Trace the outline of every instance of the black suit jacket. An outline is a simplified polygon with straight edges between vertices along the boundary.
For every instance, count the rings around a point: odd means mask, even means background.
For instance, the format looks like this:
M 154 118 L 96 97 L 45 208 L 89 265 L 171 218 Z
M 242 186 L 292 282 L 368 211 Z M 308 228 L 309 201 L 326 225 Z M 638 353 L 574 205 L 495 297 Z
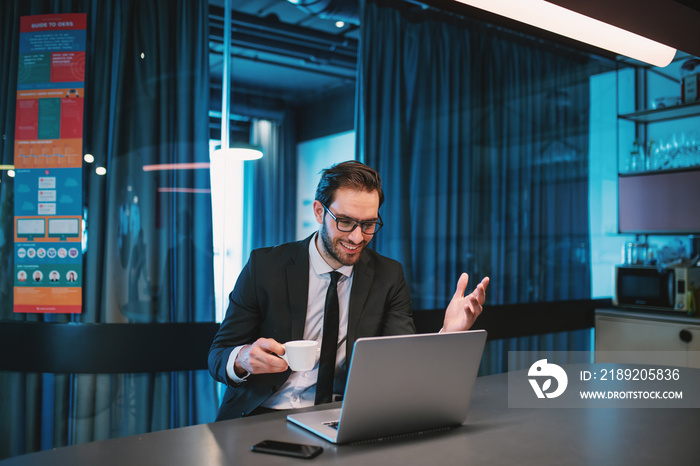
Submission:
M 228 386 L 216 420 L 243 417 L 259 406 L 283 385 L 291 371 L 274 374 L 252 375 L 243 383 L 237 384 L 230 380 L 226 373 L 226 363 L 234 347 L 252 343 L 261 337 L 272 338 L 281 343 L 303 338 L 307 309 L 309 278 L 309 243 L 314 235 L 305 240 L 253 251 L 230 296 L 228 310 L 209 352 L 208 362 L 210 372 L 214 378 Z M 352 288 L 350 294 L 347 342 L 346 367 L 351 359 L 354 342 L 361 337 L 415 333 L 411 309 L 411 300 L 401 264 L 366 248 L 354 267 Z

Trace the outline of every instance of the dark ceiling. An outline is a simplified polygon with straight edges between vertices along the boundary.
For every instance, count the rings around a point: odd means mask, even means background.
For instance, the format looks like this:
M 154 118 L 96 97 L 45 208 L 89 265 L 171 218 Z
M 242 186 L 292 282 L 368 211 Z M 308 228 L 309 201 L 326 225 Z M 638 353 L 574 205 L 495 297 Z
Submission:
M 232 60 L 230 64 L 231 71 L 234 109 L 246 103 L 255 106 L 267 100 L 273 108 L 275 100 L 297 105 L 326 93 L 349 87 L 354 87 L 359 35 L 358 8 L 356 0 L 335 1 L 331 0 L 297 0 L 301 5 L 295 5 L 286 0 L 231 0 L 232 16 Z M 224 0 L 210 0 L 210 65 L 211 79 L 215 86 L 221 82 L 223 54 L 223 24 Z M 335 26 L 338 20 L 345 21 L 342 27 Z M 311 4 L 304 8 L 303 3 Z
M 244 121 L 249 117 L 276 119 L 285 108 L 313 106 L 342 94 L 346 100 L 355 87 L 359 34 L 359 0 L 230 0 L 232 15 L 231 109 L 232 119 Z M 654 17 L 668 15 L 683 7 L 683 16 L 700 24 L 700 13 L 677 2 L 687 4 L 688 0 L 618 0 L 628 6 L 640 1 L 640 8 L 620 19 L 618 3 L 604 0 L 549 0 L 555 3 L 578 8 L 589 8 L 595 15 L 614 24 L 628 22 L 631 30 L 641 27 L 645 31 L 669 35 L 678 40 L 683 39 L 679 29 L 695 35 L 700 28 L 681 27 L 675 29 L 673 21 L 657 22 Z M 494 24 L 555 43 L 589 52 L 594 55 L 614 58 L 613 54 L 463 5 L 452 0 L 403 0 L 417 9 L 436 9 L 463 18 Z M 216 119 L 220 118 L 223 33 L 224 0 L 209 0 L 210 34 L 211 116 Z M 340 19 L 345 23 L 340 27 L 335 24 Z M 654 24 L 660 32 L 652 31 Z

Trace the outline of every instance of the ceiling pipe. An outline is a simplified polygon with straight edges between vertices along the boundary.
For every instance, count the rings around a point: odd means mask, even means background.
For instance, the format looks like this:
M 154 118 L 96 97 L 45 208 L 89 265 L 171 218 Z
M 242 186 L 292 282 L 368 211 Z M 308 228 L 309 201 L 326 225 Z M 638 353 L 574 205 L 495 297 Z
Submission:
M 356 0 L 286 0 L 290 3 L 310 14 L 324 18 L 336 20 L 341 20 L 347 23 L 358 25 L 360 24 L 359 11 L 359 2 Z
M 232 39 L 233 45 L 242 48 L 294 58 L 304 59 L 312 63 L 319 62 L 355 72 L 356 62 L 358 50 L 358 40 L 281 22 L 270 18 L 262 18 L 237 11 L 235 17 L 231 19 L 236 32 Z M 211 6 L 210 11 L 211 32 L 210 41 L 214 43 L 222 43 L 223 21 L 222 10 Z

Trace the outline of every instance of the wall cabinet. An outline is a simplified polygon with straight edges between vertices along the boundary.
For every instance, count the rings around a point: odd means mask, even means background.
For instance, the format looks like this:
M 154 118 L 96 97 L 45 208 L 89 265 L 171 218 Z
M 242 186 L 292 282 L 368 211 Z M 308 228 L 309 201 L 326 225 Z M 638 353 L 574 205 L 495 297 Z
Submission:
M 690 235 L 700 233 L 700 170 L 686 170 L 682 171 L 660 171 L 634 175 L 621 175 L 618 180 L 618 229 L 620 233 L 631 234 L 655 234 Z
M 687 367 L 700 368 L 700 318 L 671 314 L 658 314 L 610 309 L 600 309 L 595 311 L 595 340 L 596 362 L 623 362 L 633 364 L 660 364 Z M 630 352 L 623 355 L 603 355 L 598 359 L 598 352 L 609 352 Z M 621 356 L 625 360 L 610 360 Z
M 684 54 L 667 67 L 632 66 L 618 70 L 618 132 L 619 138 L 618 159 L 618 233 L 642 235 L 654 234 L 673 235 L 700 234 L 700 220 L 698 200 L 700 196 L 700 99 L 686 95 L 687 102 L 681 103 L 681 81 L 684 74 L 688 78 L 684 64 L 693 63 L 700 64 L 700 60 Z

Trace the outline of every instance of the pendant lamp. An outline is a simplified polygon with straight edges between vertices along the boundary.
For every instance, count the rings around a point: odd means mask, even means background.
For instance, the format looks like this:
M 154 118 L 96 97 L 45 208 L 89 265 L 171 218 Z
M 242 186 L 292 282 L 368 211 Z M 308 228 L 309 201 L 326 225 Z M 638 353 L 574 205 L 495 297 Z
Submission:
M 217 147 L 212 155 L 216 157 L 228 157 L 237 160 L 255 160 L 263 157 L 262 148 L 254 145 L 238 143 L 230 144 L 230 73 L 231 51 L 231 15 L 230 0 L 225 0 L 224 5 L 224 23 L 223 48 L 222 94 L 221 139 L 221 146 Z

